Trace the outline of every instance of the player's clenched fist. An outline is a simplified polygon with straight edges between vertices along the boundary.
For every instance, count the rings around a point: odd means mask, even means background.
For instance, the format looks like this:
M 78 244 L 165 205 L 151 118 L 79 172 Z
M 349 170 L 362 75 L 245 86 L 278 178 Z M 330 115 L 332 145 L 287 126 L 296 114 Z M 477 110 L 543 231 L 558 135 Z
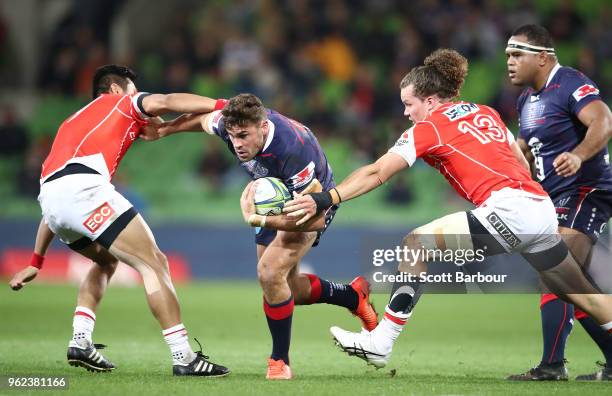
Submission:
M 579 170 L 582 164 L 582 159 L 577 155 L 570 152 L 564 152 L 558 156 L 553 162 L 553 165 L 557 174 L 563 177 L 567 177 L 572 176 Z

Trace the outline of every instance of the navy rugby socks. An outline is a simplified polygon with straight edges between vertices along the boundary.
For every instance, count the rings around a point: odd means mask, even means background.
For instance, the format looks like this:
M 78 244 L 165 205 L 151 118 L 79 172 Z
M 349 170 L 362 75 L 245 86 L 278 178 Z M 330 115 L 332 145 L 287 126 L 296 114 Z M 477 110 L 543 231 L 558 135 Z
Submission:
M 287 300 L 278 304 L 269 305 L 264 296 L 263 305 L 272 339 L 273 343 L 271 358 L 275 360 L 282 360 L 289 366 L 289 352 L 291 333 L 292 316 L 294 308 L 294 300 L 292 294 Z
M 553 294 L 542 294 L 541 305 L 541 315 L 543 339 L 543 353 L 541 363 L 549 365 L 554 364 L 563 363 L 566 342 L 571 332 L 573 326 L 574 310 L 573 305 L 566 303 Z
M 311 292 L 309 304 L 325 303 L 344 307 L 352 311 L 357 309 L 359 298 L 356 291 L 348 284 L 341 284 L 328 281 L 311 274 L 303 274 L 308 277 L 311 287 Z

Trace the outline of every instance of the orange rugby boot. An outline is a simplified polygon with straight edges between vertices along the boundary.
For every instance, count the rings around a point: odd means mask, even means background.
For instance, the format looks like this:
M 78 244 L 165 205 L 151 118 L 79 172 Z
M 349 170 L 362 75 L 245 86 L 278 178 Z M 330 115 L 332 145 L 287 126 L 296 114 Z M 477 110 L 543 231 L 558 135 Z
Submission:
M 361 320 L 363 328 L 368 331 L 372 331 L 378 325 L 377 313 L 369 300 L 370 292 L 370 284 L 364 277 L 358 276 L 349 284 L 358 295 L 358 303 L 357 308 L 353 311 L 351 311 L 353 315 L 357 316 Z
M 290 366 L 285 363 L 282 359 L 276 360 L 269 358 L 268 361 L 268 367 L 266 377 L 266 379 L 273 380 L 287 380 L 292 379 L 293 375 Z

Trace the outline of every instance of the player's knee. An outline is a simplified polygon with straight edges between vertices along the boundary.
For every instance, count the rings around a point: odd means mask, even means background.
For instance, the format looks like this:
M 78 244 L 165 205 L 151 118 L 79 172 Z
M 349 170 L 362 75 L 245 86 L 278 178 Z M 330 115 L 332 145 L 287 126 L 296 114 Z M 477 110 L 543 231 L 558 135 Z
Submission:
M 284 276 L 271 264 L 264 261 L 260 261 L 257 268 L 258 280 L 262 286 L 272 286 L 276 284 L 280 284 L 283 282 Z
M 165 274 L 169 273 L 169 268 L 168 261 L 166 255 L 157 248 L 154 248 L 148 256 L 149 256 L 148 264 L 154 271 L 158 273 Z
M 120 261 L 115 258 L 112 259 L 114 260 L 110 260 L 105 263 L 102 267 L 109 276 L 112 276 L 116 270 L 119 263 L 119 262 Z
M 109 272 L 114 273 L 119 263 L 119 260 L 115 257 L 109 254 L 95 260 L 95 263 L 100 266 L 100 268 L 104 270 L 105 272 Z

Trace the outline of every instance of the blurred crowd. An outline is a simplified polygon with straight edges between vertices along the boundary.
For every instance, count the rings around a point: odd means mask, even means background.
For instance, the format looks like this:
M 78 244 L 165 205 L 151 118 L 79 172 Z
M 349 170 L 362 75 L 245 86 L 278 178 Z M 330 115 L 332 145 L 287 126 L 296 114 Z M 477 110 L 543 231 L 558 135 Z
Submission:
M 142 90 L 161 92 L 194 92 L 213 97 L 229 97 L 241 92 L 252 92 L 261 97 L 266 105 L 297 119 L 308 126 L 323 140 L 337 138 L 350 142 L 357 157 L 370 160 L 384 152 L 400 132 L 408 126 L 399 97 L 398 83 L 406 72 L 437 47 L 451 47 L 461 51 L 472 63 L 503 64 L 505 43 L 512 29 L 526 23 L 540 23 L 549 28 L 558 44 L 574 43 L 578 53 L 573 64 L 596 81 L 605 96 L 612 83 L 603 68 L 611 57 L 612 31 L 607 24 L 612 18 L 611 8 L 604 5 L 588 22 L 578 10 L 577 1 L 561 0 L 546 13 L 539 12 L 532 1 L 422 0 L 405 1 L 383 0 L 299 0 L 175 1 L 170 14 L 164 15 L 165 29 L 151 28 L 147 35 L 155 37 L 154 45 L 134 45 L 131 59 L 109 59 L 109 32 L 113 19 L 124 9 L 126 1 L 118 0 L 75 0 L 73 10 L 49 38 L 45 59 L 41 66 L 38 84 L 40 90 L 70 96 L 89 97 L 91 76 L 97 66 L 113 61 L 129 63 L 139 74 L 138 86 Z M 515 123 L 515 100 L 520 90 L 508 84 L 506 74 L 496 76 L 490 103 L 498 109 L 508 123 Z M 220 154 L 210 150 L 201 159 L 205 164 Z M 201 166 L 207 177 L 215 178 L 210 166 Z M 215 167 L 215 173 L 223 173 L 228 165 Z M 397 196 L 411 196 L 400 188 Z

